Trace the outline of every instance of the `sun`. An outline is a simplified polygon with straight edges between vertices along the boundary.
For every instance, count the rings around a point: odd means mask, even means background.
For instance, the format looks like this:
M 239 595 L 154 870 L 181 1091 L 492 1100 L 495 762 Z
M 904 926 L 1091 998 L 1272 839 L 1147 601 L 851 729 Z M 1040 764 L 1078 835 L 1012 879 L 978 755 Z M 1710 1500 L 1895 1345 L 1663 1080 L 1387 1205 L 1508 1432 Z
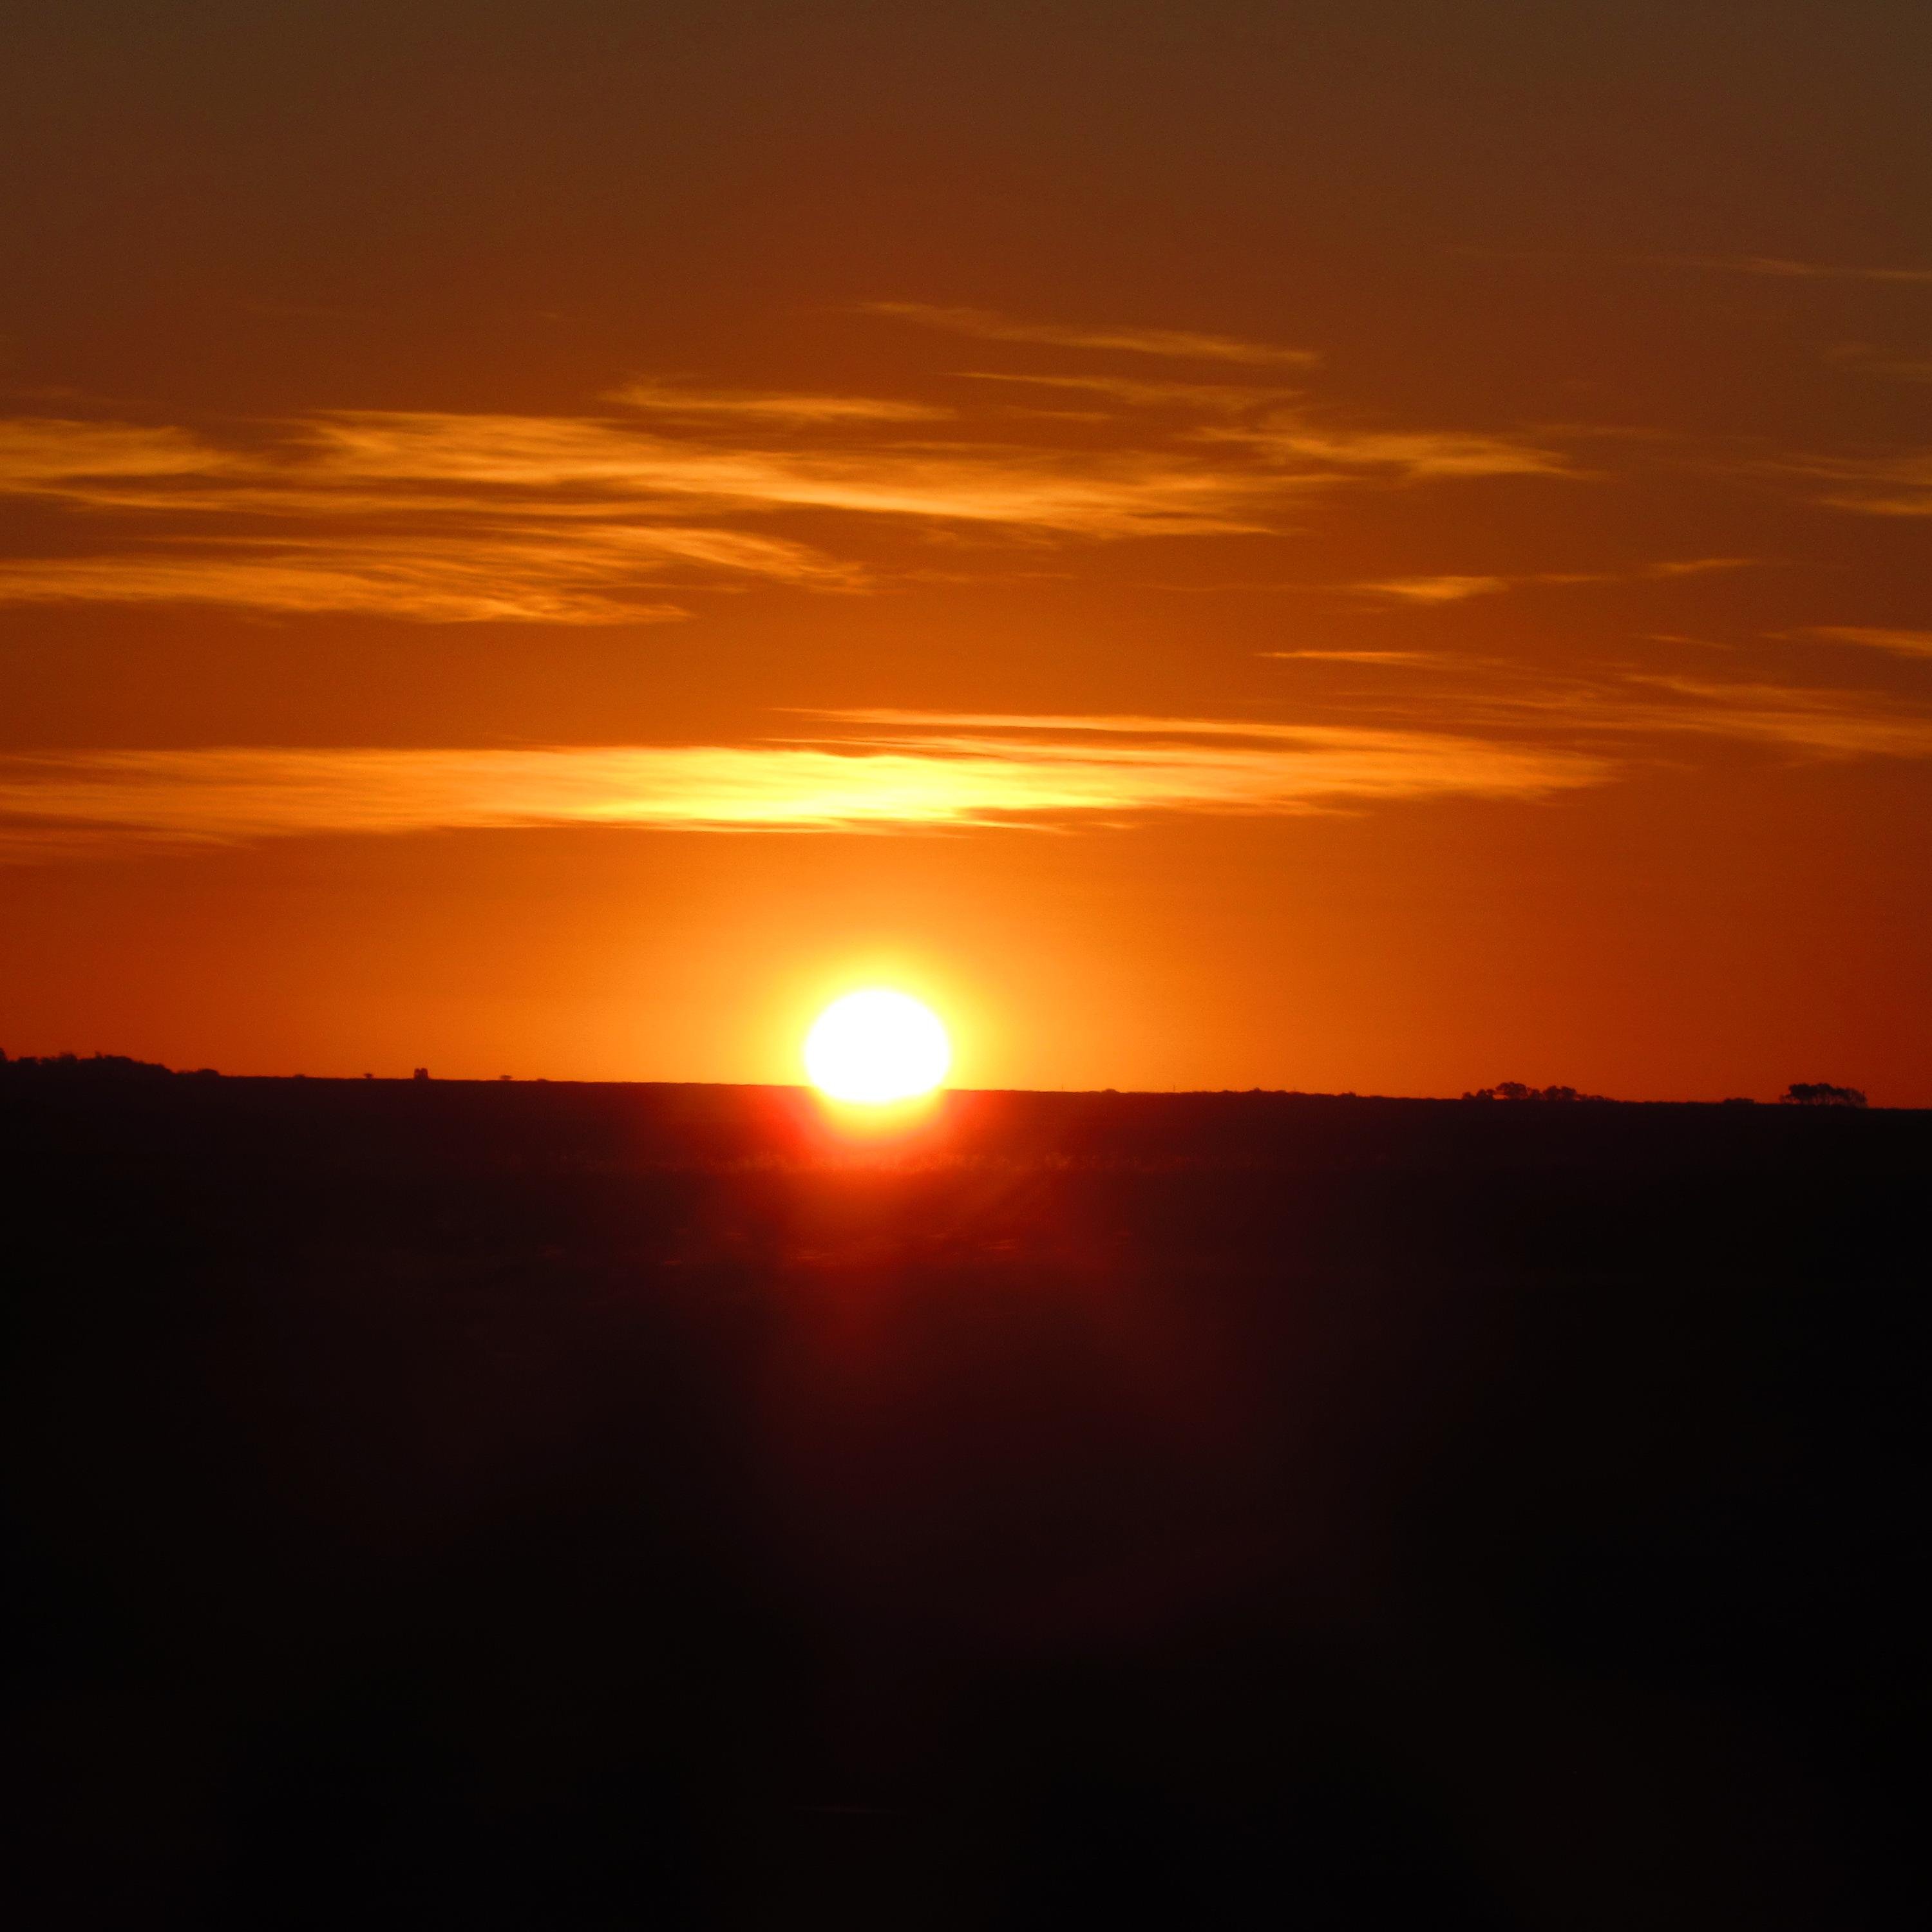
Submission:
M 846 994 L 827 1007 L 813 1024 L 804 1042 L 803 1059 L 812 1082 L 830 1100 L 876 1106 L 929 1094 L 943 1082 L 951 1063 L 951 1046 L 944 1025 L 929 1009 L 908 994 L 887 988 L 866 988 Z

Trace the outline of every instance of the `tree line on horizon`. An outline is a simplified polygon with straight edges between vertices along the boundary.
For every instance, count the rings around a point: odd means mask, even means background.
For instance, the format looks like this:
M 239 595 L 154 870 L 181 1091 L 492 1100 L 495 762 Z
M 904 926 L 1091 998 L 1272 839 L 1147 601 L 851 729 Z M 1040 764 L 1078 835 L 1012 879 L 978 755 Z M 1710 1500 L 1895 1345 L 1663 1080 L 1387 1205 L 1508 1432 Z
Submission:
M 1552 1085 L 1539 1088 L 1516 1082 L 1504 1082 L 1492 1087 L 1464 1092 L 1460 1097 L 1465 1101 L 1492 1102 L 1614 1102 L 1604 1095 L 1584 1093 L 1568 1085 Z M 1812 1106 L 1821 1106 L 1862 1108 L 1868 1106 L 1867 1094 L 1860 1089 L 1824 1082 L 1793 1082 L 1780 1097 L 1778 1104 Z M 1756 1104 L 1747 1096 L 1726 1101 L 1726 1105 Z
M 120 1054 L 97 1052 L 84 1058 L 69 1051 L 53 1055 L 10 1057 L 0 1048 L 0 1068 L 10 1072 L 37 1072 L 124 1078 L 220 1078 L 218 1069 L 178 1070 Z M 1465 1090 L 1460 1097 L 1464 1102 L 1619 1103 L 1609 1097 L 1558 1084 L 1538 1088 L 1517 1082 L 1505 1082 L 1480 1089 Z M 1866 1093 L 1857 1088 L 1826 1082 L 1792 1082 L 1780 1097 L 1778 1105 L 1863 1108 L 1869 1106 Z M 412 1079 L 422 1082 L 430 1078 L 426 1068 L 413 1069 Z M 1727 1105 L 1756 1104 L 1746 1097 L 1726 1101 Z

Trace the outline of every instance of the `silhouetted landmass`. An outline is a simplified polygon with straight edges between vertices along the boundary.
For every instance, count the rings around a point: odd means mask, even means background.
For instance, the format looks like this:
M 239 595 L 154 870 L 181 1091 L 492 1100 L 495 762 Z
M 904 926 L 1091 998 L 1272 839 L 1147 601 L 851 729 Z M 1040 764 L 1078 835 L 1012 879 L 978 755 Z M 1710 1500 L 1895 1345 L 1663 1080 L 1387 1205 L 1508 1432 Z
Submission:
M 1858 1928 L 1910 1922 L 1927 1702 L 1918 1522 L 1930 1114 L 1824 1107 L 1513 1106 L 1263 1095 L 961 1094 L 896 1138 L 844 1138 L 792 1090 L 483 1082 L 41 1077 L 10 1062 L 0 1084 L 15 1738 L 22 1924 L 236 1928 L 747 1927 Z
M 126 1056 L 96 1052 L 84 1058 L 71 1052 L 41 1057 L 26 1056 L 10 1058 L 0 1050 L 0 1078 L 41 1076 L 116 1079 L 168 1078 L 202 1078 L 219 1077 L 214 1069 L 202 1069 L 179 1075 L 164 1064 L 139 1060 Z

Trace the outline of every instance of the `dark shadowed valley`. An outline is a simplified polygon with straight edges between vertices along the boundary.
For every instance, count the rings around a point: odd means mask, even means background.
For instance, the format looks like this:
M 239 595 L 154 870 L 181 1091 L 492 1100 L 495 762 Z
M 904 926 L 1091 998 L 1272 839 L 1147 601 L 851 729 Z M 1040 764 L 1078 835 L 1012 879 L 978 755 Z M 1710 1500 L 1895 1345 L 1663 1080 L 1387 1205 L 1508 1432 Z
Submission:
M 1852 1928 L 1902 1922 L 1922 1827 L 1926 1591 L 1916 1569 L 1931 1114 L 1830 1108 L 1394 1101 L 1282 1096 L 957 1094 L 900 1135 L 846 1136 L 792 1089 L 114 1077 L 0 1067 L 11 1635 L 6 1651 L 22 1925 L 249 1928 L 1000 1927 Z

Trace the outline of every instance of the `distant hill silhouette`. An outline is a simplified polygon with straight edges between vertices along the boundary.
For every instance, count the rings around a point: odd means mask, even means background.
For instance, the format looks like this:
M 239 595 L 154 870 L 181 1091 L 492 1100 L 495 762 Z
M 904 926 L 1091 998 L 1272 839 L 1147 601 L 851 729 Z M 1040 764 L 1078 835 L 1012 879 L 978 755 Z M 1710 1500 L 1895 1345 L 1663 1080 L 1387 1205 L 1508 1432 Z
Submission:
M 164 1078 L 218 1078 L 214 1069 L 202 1069 L 182 1075 L 161 1064 L 146 1062 L 122 1055 L 97 1052 L 83 1058 L 70 1052 L 37 1058 L 31 1056 L 10 1058 L 0 1050 L 0 1077 L 45 1076 L 116 1079 Z
M 83 1058 L 70 1052 L 52 1056 L 10 1058 L 0 1050 L 0 1077 L 12 1075 L 100 1078 L 214 1078 L 221 1077 L 214 1068 L 180 1070 L 118 1054 L 96 1052 Z M 1649 1103 L 1620 1102 L 1562 1084 L 1538 1088 L 1514 1081 L 1465 1092 L 1460 1096 L 1464 1102 L 1588 1102 L 1604 1106 Z M 1784 1104 L 1864 1108 L 1868 1096 L 1858 1089 L 1822 1083 L 1793 1083 L 1780 1098 Z M 1262 1097 L 1297 1100 L 1314 1099 L 1358 1100 L 1355 1094 L 1325 1096 L 1256 1088 L 1237 1097 Z M 429 1070 L 418 1066 L 410 1076 L 415 1082 L 429 1082 Z M 1739 1098 L 1724 1103 L 1734 1106 L 1750 1103 Z M 511 1076 L 499 1076 L 499 1083 L 511 1083 Z M 1114 1097 L 1116 1090 L 1108 1088 L 1104 1094 Z M 283 1076 L 305 1079 L 305 1075 Z

